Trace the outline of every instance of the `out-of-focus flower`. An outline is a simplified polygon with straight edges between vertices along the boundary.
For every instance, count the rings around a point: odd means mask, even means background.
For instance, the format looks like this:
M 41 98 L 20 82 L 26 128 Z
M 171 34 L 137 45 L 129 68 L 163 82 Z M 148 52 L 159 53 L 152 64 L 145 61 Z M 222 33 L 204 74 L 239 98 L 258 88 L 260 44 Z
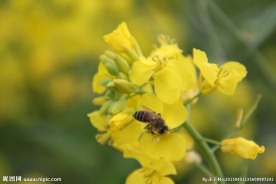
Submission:
M 206 95 L 217 89 L 221 92 L 227 95 L 233 95 L 235 91 L 237 84 L 245 77 L 247 73 L 246 69 L 243 65 L 239 63 L 234 61 L 230 61 L 226 63 L 219 68 L 216 64 L 212 64 L 208 63 L 208 59 L 205 53 L 206 52 L 201 51 L 197 49 L 193 49 L 193 60 L 195 64 L 199 69 L 200 70 L 200 74 L 205 80 L 200 86 L 202 90 L 202 94 Z
M 221 144 L 221 150 L 224 152 L 228 152 L 236 155 L 243 158 L 255 160 L 257 156 L 258 153 L 262 153 L 265 151 L 265 147 L 263 146 L 258 146 L 254 141 L 250 141 L 240 137 L 237 138 L 227 139 L 222 141 Z

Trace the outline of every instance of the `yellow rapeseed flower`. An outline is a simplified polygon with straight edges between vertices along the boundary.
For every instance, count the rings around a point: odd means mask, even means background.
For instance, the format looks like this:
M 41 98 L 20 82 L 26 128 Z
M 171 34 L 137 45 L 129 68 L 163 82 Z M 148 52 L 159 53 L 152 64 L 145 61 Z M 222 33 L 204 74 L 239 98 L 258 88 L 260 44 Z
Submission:
M 153 79 L 153 82 L 156 95 L 164 102 L 169 104 L 174 102 L 180 98 L 181 92 L 186 91 L 191 88 L 194 83 L 193 68 L 191 68 L 192 65 L 190 64 L 191 58 L 189 57 L 185 57 L 180 53 L 182 52 L 175 43 L 168 42 L 164 41 L 168 38 L 160 35 L 159 40 L 161 46 L 152 52 L 149 58 L 140 57 L 137 61 L 133 63 L 132 67 L 132 71 L 130 73 L 130 78 L 133 83 L 139 86 L 143 85 L 152 79 Z
M 257 156 L 258 153 L 262 153 L 265 151 L 265 147 L 263 146 L 258 146 L 254 141 L 250 141 L 240 137 L 237 138 L 227 139 L 222 141 L 221 144 L 221 150 L 224 152 L 228 152 L 236 155 L 243 158 L 255 160 Z
M 124 157 L 129 158 L 133 158 L 139 161 L 139 162 L 142 166 L 143 167 L 137 170 L 136 170 L 129 175 L 127 179 L 126 184 L 138 184 L 136 183 L 143 184 L 174 184 L 174 183 L 170 178 L 166 177 L 167 175 L 176 174 L 176 171 L 174 166 L 172 163 L 165 159 L 156 159 L 151 157 L 151 156 L 139 151 L 130 149 L 124 152 Z
M 135 45 L 135 42 L 133 37 L 129 31 L 126 23 L 124 22 L 123 22 L 118 26 L 119 27 L 112 32 L 113 33 L 108 34 L 103 37 L 106 42 L 116 51 L 120 52 L 124 52 L 127 50 L 125 49 L 130 50 L 134 49 Z
M 221 92 L 227 95 L 233 95 L 235 91 L 237 84 L 245 77 L 247 73 L 246 69 L 243 65 L 239 63 L 234 61 L 230 61 L 221 66 L 220 68 L 215 64 L 208 63 L 208 59 L 206 55 L 203 51 L 197 49 L 193 49 L 193 60 L 195 64 L 199 69 L 200 70 L 200 74 L 205 80 L 201 85 L 202 90 L 202 94 L 206 95 L 213 91 L 217 89 Z

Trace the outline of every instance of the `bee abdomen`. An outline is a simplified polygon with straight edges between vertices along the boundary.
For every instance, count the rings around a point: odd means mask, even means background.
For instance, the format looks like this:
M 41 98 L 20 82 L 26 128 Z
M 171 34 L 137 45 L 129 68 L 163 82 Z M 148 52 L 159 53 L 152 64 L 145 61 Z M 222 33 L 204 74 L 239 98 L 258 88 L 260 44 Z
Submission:
M 151 118 L 150 114 L 146 111 L 138 111 L 133 114 L 133 115 L 136 120 L 143 122 L 150 122 L 152 118 Z

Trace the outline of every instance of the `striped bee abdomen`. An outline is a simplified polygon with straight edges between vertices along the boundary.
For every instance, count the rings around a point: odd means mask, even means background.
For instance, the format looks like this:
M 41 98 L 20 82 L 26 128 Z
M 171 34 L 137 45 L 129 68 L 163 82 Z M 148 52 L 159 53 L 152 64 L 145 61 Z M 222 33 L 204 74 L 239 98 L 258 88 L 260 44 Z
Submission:
M 138 111 L 134 113 L 133 116 L 135 119 L 141 122 L 145 122 L 149 123 L 152 122 L 153 117 L 155 114 L 149 111 Z

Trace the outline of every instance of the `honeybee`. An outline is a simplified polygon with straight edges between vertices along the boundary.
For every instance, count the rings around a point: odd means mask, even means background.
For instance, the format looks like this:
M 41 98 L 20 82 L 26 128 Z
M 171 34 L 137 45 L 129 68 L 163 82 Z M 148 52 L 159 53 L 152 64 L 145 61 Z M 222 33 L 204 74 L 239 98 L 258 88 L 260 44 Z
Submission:
M 133 117 L 137 120 L 144 123 L 148 123 L 148 124 L 144 129 L 153 134 L 154 135 L 161 134 L 161 135 L 167 132 L 168 132 L 168 127 L 165 123 L 164 119 L 162 118 L 160 114 L 156 114 L 156 113 L 150 110 L 144 110 L 142 111 L 138 111 L 133 114 Z M 139 139 L 140 141 L 142 134 Z

